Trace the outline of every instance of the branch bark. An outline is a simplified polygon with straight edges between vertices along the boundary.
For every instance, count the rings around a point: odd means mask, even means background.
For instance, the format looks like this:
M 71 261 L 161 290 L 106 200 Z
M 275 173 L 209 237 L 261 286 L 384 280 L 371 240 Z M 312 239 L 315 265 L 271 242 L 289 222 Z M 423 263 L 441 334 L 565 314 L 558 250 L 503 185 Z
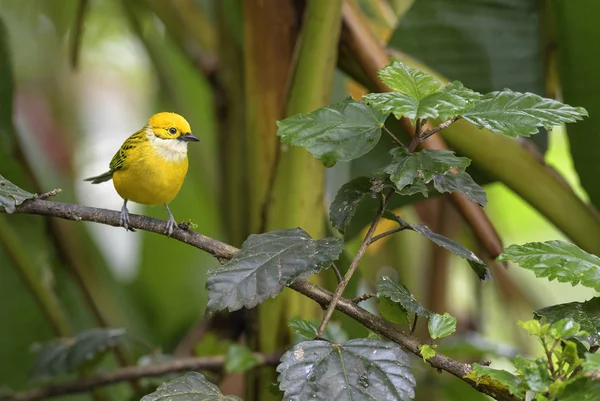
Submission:
M 112 372 L 79 379 L 68 383 L 38 388 L 24 392 L 14 394 L 5 398 L 0 397 L 0 401 L 33 401 L 61 395 L 80 393 L 102 386 L 119 382 L 138 379 L 146 377 L 153 377 L 186 370 L 218 370 L 222 368 L 225 362 L 225 356 L 216 356 L 212 357 L 198 357 L 180 358 L 166 363 L 156 364 L 145 366 L 132 366 L 119 369 Z M 279 361 L 281 354 L 264 355 L 256 353 L 254 357 L 257 361 L 258 365 L 276 365 Z
M 119 212 L 115 211 L 36 199 L 26 201 L 15 209 L 15 213 L 44 215 L 77 221 L 87 221 L 119 227 Z M 416 355 L 420 356 L 419 348 L 421 344 L 416 338 L 404 333 L 397 328 L 345 298 L 340 298 L 336 305 L 336 309 L 356 320 L 372 331 L 397 343 Z M 500 401 L 516 401 L 520 399 L 510 394 L 506 388 L 487 383 L 480 383 L 465 377 L 472 369 L 471 365 L 453 360 L 437 352 L 428 362 L 433 368 L 445 371 L 461 379 L 482 393 L 489 395 Z M 232 258 L 238 249 L 230 245 L 177 226 L 170 237 L 207 252 L 222 262 Z M 306 280 L 298 279 L 288 287 L 310 298 L 322 306 L 328 306 L 333 298 L 332 293 L 310 283 Z M 153 232 L 167 236 L 167 222 L 153 218 L 131 214 L 129 223 L 132 228 Z M 9 400 L 19 401 L 41 399 L 37 398 L 9 398 Z M 115 382 L 103 380 L 97 386 Z M 131 368 L 124 368 L 112 373 L 125 371 L 129 372 Z M 66 394 L 55 392 L 51 395 Z M 184 367 L 180 370 L 188 369 L 191 367 Z M 63 385 L 60 390 L 66 391 Z M 126 381 L 132 377 L 127 375 Z

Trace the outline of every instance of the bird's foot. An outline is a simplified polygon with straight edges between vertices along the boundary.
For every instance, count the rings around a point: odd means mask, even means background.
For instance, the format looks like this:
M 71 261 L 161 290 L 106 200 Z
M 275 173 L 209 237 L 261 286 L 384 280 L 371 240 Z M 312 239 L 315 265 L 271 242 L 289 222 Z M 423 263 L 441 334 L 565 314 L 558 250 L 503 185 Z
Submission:
M 176 221 L 172 215 L 170 215 L 167 221 L 167 235 L 170 237 L 175 227 L 178 227 L 178 225 Z
M 119 224 L 123 227 L 128 231 L 136 232 L 134 231 L 136 230 L 130 227 L 129 228 L 130 223 L 129 218 L 129 212 L 126 206 L 127 201 L 125 201 L 121 210 L 120 216 L 119 219 Z
M 168 213 L 167 228 L 167 236 L 170 237 L 173 232 L 174 228 L 178 226 L 177 222 L 176 221 L 167 204 L 165 204 L 166 209 Z

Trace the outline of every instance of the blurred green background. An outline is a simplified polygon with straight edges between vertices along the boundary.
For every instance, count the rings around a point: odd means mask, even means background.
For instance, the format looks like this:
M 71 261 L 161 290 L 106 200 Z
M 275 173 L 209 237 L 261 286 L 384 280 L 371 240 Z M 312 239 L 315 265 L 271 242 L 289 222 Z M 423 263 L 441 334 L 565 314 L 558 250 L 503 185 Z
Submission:
M 529 160 L 513 159 L 513 146 L 492 148 L 476 140 L 466 147 L 448 136 L 448 145 L 474 160 L 473 175 L 485 185 L 490 203 L 485 210 L 505 245 L 562 238 L 572 240 L 588 251 L 598 253 L 598 239 L 576 233 L 596 232 L 600 226 L 594 207 L 600 206 L 597 154 L 600 76 L 597 72 L 600 38 L 594 19 L 600 11 L 598 0 L 334 0 L 320 7 L 300 0 L 1 0 L 0 15 L 0 174 L 28 191 L 42 193 L 58 187 L 63 190 L 55 200 L 118 210 L 122 202 L 110 183 L 93 187 L 81 179 L 105 172 L 111 157 L 126 137 L 143 126 L 152 113 L 169 110 L 186 116 L 201 143 L 190 147 L 190 170 L 182 191 L 170 206 L 177 220 L 192 220 L 199 233 L 239 246 L 248 234 L 268 229 L 302 226 L 315 237 L 328 235 L 325 213 L 337 189 L 351 177 L 385 162 L 380 153 L 326 170 L 303 153 L 279 149 L 275 121 L 292 112 L 307 112 L 351 94 L 356 97 L 365 91 L 350 76 L 365 84 L 360 55 L 339 23 L 319 28 L 314 51 L 299 52 L 297 38 L 309 22 L 327 12 L 348 26 L 348 9 L 395 56 L 426 67 L 483 93 L 506 88 L 536 93 L 587 108 L 591 117 L 582 123 L 545 132 L 519 144 L 547 163 L 541 173 L 560 183 L 543 199 L 536 198 L 544 183 L 509 170 L 511 165 L 528 166 Z M 219 264 L 211 257 L 183 244 L 155 234 L 33 216 L 0 214 L 0 371 L 0 384 L 19 391 L 38 384 L 27 379 L 33 362 L 32 344 L 97 326 L 124 327 L 133 336 L 166 353 L 175 353 L 203 321 L 206 271 Z M 482 284 L 475 282 L 461 260 L 450 257 L 417 236 L 400 234 L 370 249 L 353 291 L 369 289 L 382 272 L 400 278 L 428 308 L 458 316 L 459 330 L 443 351 L 468 361 L 492 358 L 499 366 L 512 351 L 534 356 L 539 351 L 515 324 L 531 317 L 532 310 L 557 303 L 590 299 L 594 291 L 537 279 L 516 267 L 493 266 L 495 280 Z M 281 349 L 288 340 L 284 321 L 293 315 L 318 316 L 313 303 L 285 295 L 255 314 L 235 315 L 224 326 L 249 326 L 248 319 L 257 321 L 258 333 L 232 334 L 232 341 L 243 339 L 259 350 Z M 446 197 L 404 206 L 401 212 L 413 222 L 422 221 L 485 256 L 485 249 Z M 447 375 L 432 375 L 429 368 L 415 360 L 418 400 L 477 400 L 483 397 Z M 51 323 L 31 279 L 53 296 L 66 321 Z M 246 395 L 240 377 L 221 378 L 222 392 Z M 104 392 L 104 399 L 126 399 L 131 396 L 129 386 L 117 385 Z M 207 336 L 199 336 L 182 354 L 207 354 Z M 134 205 L 129 210 L 165 220 L 164 209 Z M 350 338 L 365 335 L 365 331 L 341 318 Z M 302 64 L 304 59 L 331 75 L 322 77 Z M 462 338 L 488 351 L 468 352 Z M 109 357 L 99 369 L 110 370 L 118 364 Z M 306 70 L 306 83 L 296 87 L 292 83 Z M 337 70 L 335 54 L 340 34 L 342 45 Z M 473 340 L 474 333 L 485 336 L 490 344 Z M 129 351 L 130 364 L 144 351 Z M 310 5 L 315 9 L 308 19 L 301 18 Z M 320 283 L 331 286 L 331 277 L 323 276 Z M 355 238 L 346 245 L 349 251 L 356 249 Z M 86 394 L 68 399 L 90 399 Z M 588 212 L 593 218 L 579 219 Z

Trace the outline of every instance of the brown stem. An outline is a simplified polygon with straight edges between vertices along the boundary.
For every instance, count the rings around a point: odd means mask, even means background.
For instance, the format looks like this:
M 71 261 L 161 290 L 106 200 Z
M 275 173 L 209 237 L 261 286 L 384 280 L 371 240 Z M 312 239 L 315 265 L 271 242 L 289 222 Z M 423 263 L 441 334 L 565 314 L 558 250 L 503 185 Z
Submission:
M 78 379 L 74 381 L 66 383 L 37 388 L 5 397 L 0 397 L 0 401 L 30 401 L 39 400 L 61 395 L 80 393 L 96 388 L 110 384 L 147 377 L 161 376 L 170 373 L 188 370 L 197 370 L 201 369 L 210 370 L 220 370 L 224 365 L 226 358 L 225 356 L 214 356 L 210 357 L 193 357 L 176 359 L 162 364 L 155 364 L 144 366 L 131 366 L 119 369 L 109 373 L 105 373 Z M 266 355 L 255 353 L 254 356 L 260 366 L 269 365 L 278 365 L 281 353 Z
M 365 301 L 371 298 L 376 297 L 376 294 L 374 293 L 366 293 L 362 295 L 352 299 L 351 302 L 357 304 L 361 302 Z
M 328 322 L 331 318 L 337 303 L 341 297 L 344 290 L 348 284 L 358 266 L 359 263 L 371 242 L 371 239 L 384 212 L 389 198 L 393 192 L 393 190 L 386 195 L 383 195 L 379 209 L 368 231 L 363 240 L 359 249 L 347 271 L 342 281 L 338 283 L 333 298 L 326 311 L 318 330 L 318 336 L 322 337 Z
M 422 133 L 419 137 L 419 142 L 421 142 L 440 131 L 448 127 L 455 122 L 461 117 L 458 116 L 454 116 L 453 118 L 442 123 L 436 127 L 430 130 L 428 130 Z

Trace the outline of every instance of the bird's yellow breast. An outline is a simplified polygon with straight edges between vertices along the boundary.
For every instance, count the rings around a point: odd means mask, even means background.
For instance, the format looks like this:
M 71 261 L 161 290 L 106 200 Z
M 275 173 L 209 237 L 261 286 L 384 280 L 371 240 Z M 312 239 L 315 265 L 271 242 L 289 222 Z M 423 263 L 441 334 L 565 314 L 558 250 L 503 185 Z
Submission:
M 141 204 L 150 205 L 169 204 L 179 192 L 188 169 L 187 147 L 180 149 L 173 147 L 178 146 L 176 138 L 170 140 L 157 142 L 153 140 L 148 140 L 129 150 L 124 167 L 114 172 L 113 177 L 114 187 L 122 198 Z

